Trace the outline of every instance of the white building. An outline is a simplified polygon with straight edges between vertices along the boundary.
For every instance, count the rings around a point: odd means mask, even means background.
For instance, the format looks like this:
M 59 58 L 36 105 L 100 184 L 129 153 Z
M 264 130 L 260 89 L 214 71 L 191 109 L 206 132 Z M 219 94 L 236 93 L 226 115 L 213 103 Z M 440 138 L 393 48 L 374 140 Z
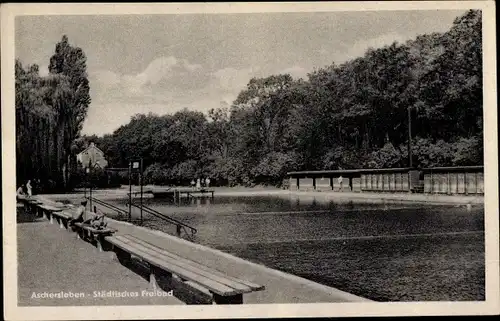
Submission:
M 89 162 L 91 166 L 105 168 L 108 164 L 107 160 L 105 159 L 104 152 L 97 147 L 92 141 L 89 146 L 77 155 L 77 161 L 85 168 L 89 167 Z

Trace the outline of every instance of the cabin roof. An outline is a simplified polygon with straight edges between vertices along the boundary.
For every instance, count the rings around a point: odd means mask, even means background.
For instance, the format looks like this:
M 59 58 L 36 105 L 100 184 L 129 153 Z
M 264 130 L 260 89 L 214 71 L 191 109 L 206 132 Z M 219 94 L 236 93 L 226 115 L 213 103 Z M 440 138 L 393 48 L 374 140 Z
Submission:
M 408 171 L 412 168 L 385 168 L 383 169 L 356 169 L 336 170 L 332 170 L 310 171 L 296 171 L 287 173 L 288 176 L 311 175 L 322 175 L 341 174 L 339 175 L 348 174 L 355 174 L 368 173 L 391 172 L 401 172 Z

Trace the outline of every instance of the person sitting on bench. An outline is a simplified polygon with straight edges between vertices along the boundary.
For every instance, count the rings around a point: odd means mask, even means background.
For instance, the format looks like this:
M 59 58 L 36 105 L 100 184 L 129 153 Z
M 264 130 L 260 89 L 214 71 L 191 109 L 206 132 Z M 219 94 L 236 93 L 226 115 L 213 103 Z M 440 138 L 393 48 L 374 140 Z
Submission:
M 18 200 L 23 198 L 27 195 L 24 192 L 24 185 L 22 185 L 17 189 L 16 194 L 16 200 Z
M 69 226 L 74 225 L 74 223 L 80 222 L 84 222 L 84 217 L 85 209 L 87 204 L 87 200 L 83 200 L 80 205 L 76 210 L 72 218 L 69 222 Z
M 106 227 L 108 225 L 107 224 L 104 220 L 104 214 L 99 215 L 96 213 L 92 213 L 91 217 L 87 218 L 86 220 L 84 219 L 85 209 L 87 204 L 87 200 L 83 200 L 81 204 L 77 209 L 73 217 L 69 223 L 70 226 L 75 224 L 79 222 L 85 224 L 91 225 L 93 227 L 97 229 L 101 229 Z
M 93 216 L 82 223 L 86 224 L 90 224 L 93 228 L 99 229 L 103 229 L 107 227 L 107 222 L 104 222 L 104 220 L 105 214 L 101 212 L 100 214 L 97 214 L 97 210 L 95 206 L 94 209 L 94 211 L 91 216 Z

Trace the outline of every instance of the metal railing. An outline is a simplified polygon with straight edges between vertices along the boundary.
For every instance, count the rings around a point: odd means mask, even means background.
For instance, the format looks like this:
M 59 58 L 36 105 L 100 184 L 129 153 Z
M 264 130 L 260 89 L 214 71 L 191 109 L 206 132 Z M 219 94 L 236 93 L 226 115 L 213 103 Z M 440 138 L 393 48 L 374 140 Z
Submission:
M 102 206 L 115 211 L 123 215 L 128 215 L 128 212 L 118 207 L 108 203 L 96 198 L 92 197 L 86 197 L 86 199 L 92 199 L 92 201 Z
M 176 225 L 177 229 L 177 235 L 180 237 L 182 230 L 188 235 L 190 234 L 192 238 L 197 233 L 197 229 L 189 225 L 175 219 L 144 205 L 136 204 L 132 202 L 130 205 L 137 208 L 141 209 L 147 213 L 156 217 L 173 225 Z M 96 198 L 92 197 L 92 200 L 94 202 L 101 206 L 105 207 L 125 216 L 129 216 L 130 218 L 130 214 L 125 210 L 118 207 Z M 85 197 L 90 200 L 91 197 Z M 127 202 L 127 206 L 129 205 Z
M 136 196 L 141 194 L 141 192 L 142 191 L 137 191 L 133 192 L 127 192 L 127 196 L 133 195 Z M 142 192 L 142 194 L 149 194 L 153 192 L 150 190 L 146 190 Z
M 187 229 L 191 230 L 190 231 L 191 236 L 193 236 L 197 233 L 197 229 L 164 214 L 144 205 L 140 205 L 132 203 L 131 206 L 141 209 L 147 213 L 168 222 L 169 223 L 177 226 L 177 235 L 180 236 L 182 230 L 184 230 L 186 234 L 189 234 Z
M 141 194 L 141 191 L 136 191 L 132 192 L 127 192 L 127 196 L 133 195 L 136 196 L 140 194 Z M 152 189 L 148 189 L 143 191 L 142 190 L 142 194 L 153 194 L 153 190 Z M 162 192 L 166 192 L 170 191 L 175 188 L 173 187 L 168 187 L 167 189 L 160 191 Z

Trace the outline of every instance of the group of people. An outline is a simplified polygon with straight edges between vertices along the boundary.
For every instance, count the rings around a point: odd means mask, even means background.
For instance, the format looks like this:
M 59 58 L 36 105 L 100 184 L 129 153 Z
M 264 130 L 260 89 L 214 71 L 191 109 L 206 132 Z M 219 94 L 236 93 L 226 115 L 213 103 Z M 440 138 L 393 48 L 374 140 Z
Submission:
M 210 179 L 208 178 L 198 178 L 196 181 L 196 183 L 193 179 L 191 182 L 191 186 L 194 187 L 199 188 L 197 189 L 204 187 L 208 188 L 210 184 Z
M 31 197 L 33 194 L 33 188 L 31 182 L 31 180 L 28 180 L 26 184 L 22 184 L 17 190 L 16 192 L 16 196 L 17 198 L 24 197 Z
M 106 228 L 107 224 L 104 220 L 105 215 L 103 213 L 97 214 L 97 209 L 94 205 L 94 212 L 87 212 L 91 214 L 85 220 L 85 214 L 86 210 L 87 200 L 82 200 L 80 204 L 73 214 L 73 216 L 69 223 L 74 226 L 74 223 L 80 222 L 84 224 L 88 224 L 97 229 L 101 229 Z M 33 187 L 29 179 L 26 184 L 22 184 L 16 191 L 16 197 L 19 201 L 19 198 L 30 197 L 33 195 Z

